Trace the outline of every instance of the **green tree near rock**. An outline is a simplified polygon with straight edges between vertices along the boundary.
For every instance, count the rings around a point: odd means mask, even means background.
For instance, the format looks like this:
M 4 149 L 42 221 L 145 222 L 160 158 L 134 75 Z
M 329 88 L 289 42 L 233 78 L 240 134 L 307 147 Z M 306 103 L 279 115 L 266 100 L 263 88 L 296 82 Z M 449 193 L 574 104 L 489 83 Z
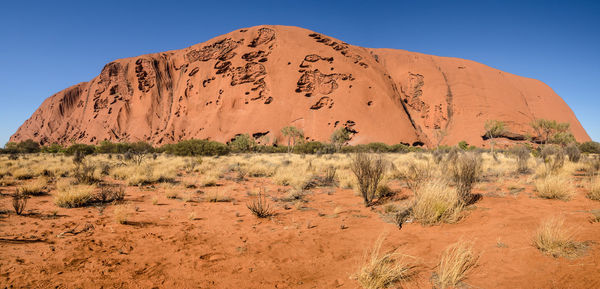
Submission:
M 301 129 L 298 128 L 294 126 L 286 126 L 281 129 L 281 131 L 282 135 L 288 139 L 288 153 L 292 152 L 295 145 L 303 140 L 304 136 L 304 134 Z
M 576 141 L 570 130 L 570 123 L 560 123 L 555 120 L 537 119 L 530 124 L 535 133 L 535 135 L 540 143 L 545 144 L 551 143 L 560 145 L 565 146 Z
M 351 134 L 349 130 L 345 127 L 343 127 L 338 129 L 333 132 L 330 138 L 331 142 L 334 146 L 336 151 L 340 151 L 342 146 L 346 144 L 351 138 Z
M 504 134 L 506 131 L 504 122 L 496 120 L 487 120 L 484 126 L 485 130 L 485 134 L 490 141 L 491 151 L 492 155 L 494 155 L 494 149 L 495 141 L 494 139 Z
M 247 134 L 243 134 L 236 136 L 234 140 L 229 143 L 229 145 L 232 151 L 237 152 L 248 152 L 252 151 L 256 147 L 256 143 L 252 137 L 251 137 Z

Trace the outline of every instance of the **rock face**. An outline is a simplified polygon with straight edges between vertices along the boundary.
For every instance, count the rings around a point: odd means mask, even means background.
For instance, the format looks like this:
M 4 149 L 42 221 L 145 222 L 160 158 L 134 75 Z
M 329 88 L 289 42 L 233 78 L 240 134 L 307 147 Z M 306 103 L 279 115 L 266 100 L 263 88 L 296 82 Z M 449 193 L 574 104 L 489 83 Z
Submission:
M 353 133 L 351 144 L 376 142 L 436 145 L 436 130 L 445 130 L 447 135 L 441 143 L 454 144 L 462 140 L 475 145 L 484 145 L 484 122 L 490 118 L 507 122 L 510 135 L 530 134 L 529 123 L 537 117 L 571 123 L 571 130 L 578 141 L 591 140 L 567 104 L 546 85 L 539 81 L 509 74 L 475 62 L 461 59 L 433 56 L 400 50 L 362 48 L 301 28 L 281 26 L 261 26 L 236 31 L 184 49 L 117 60 L 106 65 L 100 75 L 88 82 L 74 85 L 48 98 L 12 137 L 11 142 L 32 139 L 43 143 L 97 143 L 103 140 L 120 141 L 146 141 L 156 145 L 194 138 L 225 142 L 242 133 L 248 133 L 264 144 L 283 140 L 279 129 L 289 125 L 301 128 L 308 140 L 327 141 L 334 130 L 344 126 Z

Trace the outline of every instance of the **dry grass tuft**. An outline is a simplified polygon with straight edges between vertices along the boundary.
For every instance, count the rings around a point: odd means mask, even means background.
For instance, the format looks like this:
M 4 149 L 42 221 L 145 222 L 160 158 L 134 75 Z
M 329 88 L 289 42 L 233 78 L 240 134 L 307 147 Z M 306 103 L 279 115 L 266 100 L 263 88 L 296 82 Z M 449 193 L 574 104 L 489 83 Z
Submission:
M 591 212 L 592 216 L 590 221 L 593 223 L 596 222 L 600 222 L 600 209 L 596 210 L 592 210 Z
M 45 194 L 47 191 L 48 180 L 46 179 L 47 178 L 41 177 L 32 182 L 25 184 L 18 188 L 18 191 L 23 194 L 33 196 L 37 196 Z
M 64 180 L 64 181 L 57 183 L 57 193 L 54 198 L 54 203 L 60 207 L 69 208 L 82 207 L 87 205 L 94 200 L 94 195 L 95 185 L 73 185 L 68 181 Z
M 572 185 L 567 176 L 561 174 L 555 175 L 551 174 L 537 181 L 536 182 L 536 195 L 541 198 L 552 199 L 556 199 L 560 200 L 567 201 L 573 198 L 575 194 Z
M 228 202 L 232 201 L 232 198 L 231 197 L 219 192 L 218 190 L 208 194 L 207 195 L 205 199 L 208 202 Z
M 454 287 L 467 278 L 467 274 L 477 265 L 479 256 L 473 252 L 473 244 L 469 242 L 464 242 L 460 241 L 451 245 L 443 252 L 436 272 L 437 282 L 440 288 Z
M 586 196 L 588 198 L 592 200 L 600 201 L 600 177 L 596 177 L 589 181 L 590 182 Z
M 555 217 L 543 221 L 537 230 L 534 236 L 533 243 L 534 246 L 545 254 L 555 257 L 577 257 L 584 246 L 584 244 L 574 241 L 574 233 L 564 226 L 564 218 L 559 218 Z
M 11 175 L 16 179 L 21 180 L 25 180 L 30 179 L 34 177 L 34 175 L 33 171 L 29 168 L 22 167 L 24 168 L 18 168 L 11 172 Z
M 415 270 L 416 266 L 410 263 L 407 256 L 396 252 L 385 253 L 381 256 L 380 252 L 384 238 L 380 237 L 376 242 L 374 247 L 369 256 L 365 256 L 367 260 L 365 265 L 362 266 L 357 275 L 357 279 L 363 288 L 368 289 L 377 289 L 386 288 L 395 283 L 405 282 L 415 275 Z
M 437 181 L 427 182 L 421 186 L 415 195 L 415 201 L 412 210 L 413 217 L 423 225 L 432 225 L 440 223 L 454 223 L 461 219 L 464 206 L 455 188 L 450 188 L 445 182 L 437 180 Z
M 113 213 L 114 215 L 115 221 L 120 224 L 127 224 L 129 216 L 129 206 L 125 204 L 121 204 L 123 205 L 119 205 L 115 206 Z

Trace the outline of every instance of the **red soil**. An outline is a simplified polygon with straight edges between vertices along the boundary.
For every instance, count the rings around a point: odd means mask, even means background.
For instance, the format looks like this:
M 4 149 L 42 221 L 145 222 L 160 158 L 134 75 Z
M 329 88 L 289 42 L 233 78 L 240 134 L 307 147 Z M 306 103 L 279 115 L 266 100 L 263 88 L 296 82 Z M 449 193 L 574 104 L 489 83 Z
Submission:
M 201 189 L 206 193 L 217 190 L 228 193 L 235 201 L 222 203 L 187 202 L 177 199 L 167 199 L 161 194 L 148 188 L 128 187 L 126 200 L 131 214 L 128 224 L 118 224 L 113 217 L 114 206 L 67 209 L 59 208 L 55 218 L 51 213 L 57 209 L 50 196 L 34 197 L 29 200 L 27 215 L 19 217 L 13 213 L 0 215 L 0 284 L 12 288 L 308 288 L 359 288 L 358 282 L 351 278 L 363 262 L 365 252 L 383 232 L 388 233 L 383 249 L 397 248 L 401 252 L 415 257 L 420 264 L 418 278 L 406 284 L 408 288 L 430 288 L 432 274 L 443 250 L 450 244 L 460 240 L 474 240 L 474 251 L 481 255 L 479 265 L 468 277 L 465 283 L 476 288 L 600 288 L 600 223 L 590 223 L 590 210 L 600 208 L 600 203 L 585 198 L 582 190 L 569 202 L 539 199 L 532 196 L 533 187 L 529 184 L 516 196 L 493 197 L 484 190 L 482 198 L 460 223 L 428 227 L 407 222 L 402 229 L 382 221 L 376 209 L 365 208 L 353 191 L 331 188 L 316 189 L 307 197 L 308 201 L 299 209 L 290 204 L 271 201 L 278 215 L 270 219 L 256 219 L 244 205 L 250 198 L 246 193 L 252 189 L 266 187 L 269 197 L 282 197 L 287 188 L 270 185 L 270 180 L 254 179 L 247 182 L 239 183 L 221 180 L 222 186 Z M 582 257 L 572 259 L 548 257 L 532 246 L 532 236 L 541 220 L 556 215 L 566 216 L 566 226 L 576 229 L 577 241 L 592 241 Z M 15 190 L 11 187 L 4 190 L 0 202 L 0 208 L 11 208 L 11 199 L 6 194 Z M 503 184 L 488 183 L 484 186 L 492 191 L 508 192 Z M 94 227 L 79 234 L 60 234 L 69 230 L 79 231 L 90 225 Z M 160 195 L 158 205 L 151 204 L 154 195 Z M 407 189 L 402 189 L 399 198 L 410 195 Z M 193 211 L 196 219 L 189 219 Z

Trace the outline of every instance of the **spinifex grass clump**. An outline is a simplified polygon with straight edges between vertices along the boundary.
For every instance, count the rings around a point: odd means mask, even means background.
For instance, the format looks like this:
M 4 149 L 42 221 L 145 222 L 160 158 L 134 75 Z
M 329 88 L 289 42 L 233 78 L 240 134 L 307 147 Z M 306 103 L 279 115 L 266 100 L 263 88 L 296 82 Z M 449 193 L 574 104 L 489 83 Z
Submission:
M 57 184 L 57 192 L 54 199 L 55 204 L 60 207 L 70 208 L 81 207 L 85 206 L 89 204 L 94 201 L 94 195 L 95 185 L 74 185 L 69 182 L 65 180 Z
M 362 266 L 357 275 L 357 278 L 362 287 L 366 289 L 376 289 L 387 288 L 395 283 L 400 283 L 410 279 L 415 273 L 416 266 L 411 263 L 409 257 L 396 252 L 390 252 L 382 254 L 380 252 L 383 241 L 383 237 L 380 237 L 377 241 L 371 253 L 367 258 L 366 264 Z
M 472 251 L 473 244 L 466 242 L 457 242 L 457 243 L 450 245 L 443 253 L 436 272 L 437 282 L 440 288 L 444 288 L 456 286 L 465 279 L 469 271 L 477 265 L 479 258 L 479 256 Z
M 536 187 L 536 195 L 541 198 L 552 199 L 556 199 L 560 200 L 567 201 L 573 198 L 575 192 L 568 177 L 559 173 L 558 175 L 548 175 L 543 178 L 539 180 L 535 183 Z
M 574 241 L 574 235 L 572 231 L 564 226 L 564 218 L 555 217 L 543 221 L 534 235 L 533 244 L 539 250 L 548 255 L 555 257 L 576 257 L 584 246 L 584 244 Z
M 433 225 L 441 223 L 455 223 L 461 218 L 464 205 L 455 189 L 450 187 L 443 181 L 438 180 L 425 183 L 416 191 L 414 203 L 412 210 L 412 215 L 417 221 L 424 225 Z
M 591 179 L 588 187 L 588 191 L 586 195 L 586 197 L 592 200 L 599 201 L 600 201 L 600 176 L 596 176 Z

